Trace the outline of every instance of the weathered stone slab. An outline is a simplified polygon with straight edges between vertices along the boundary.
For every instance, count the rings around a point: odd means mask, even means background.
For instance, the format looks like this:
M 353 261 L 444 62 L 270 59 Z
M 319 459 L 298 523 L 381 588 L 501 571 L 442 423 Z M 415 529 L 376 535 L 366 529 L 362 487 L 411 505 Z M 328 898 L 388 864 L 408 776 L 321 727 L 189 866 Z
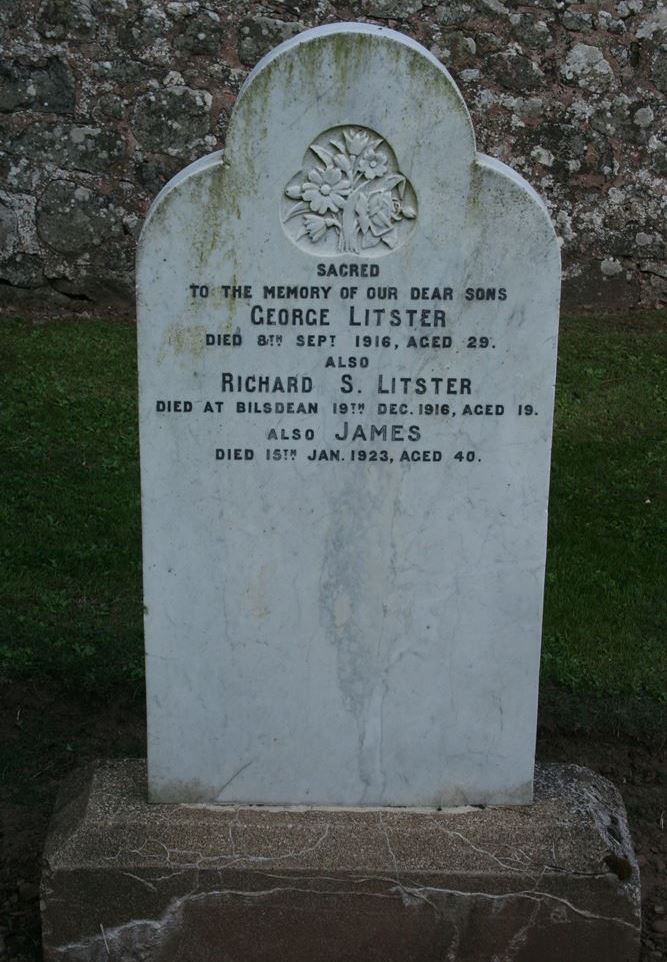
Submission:
M 135 760 L 103 763 L 70 784 L 61 797 L 45 852 L 43 932 L 45 962 L 99 962 L 141 959 L 145 962 L 375 962 L 442 962 L 445 958 L 463 962 L 634 962 L 639 954 L 639 878 L 621 799 L 611 783 L 577 766 L 538 766 L 533 806 L 442 811 L 243 808 L 222 806 L 147 804 L 145 764 Z
M 450 76 L 428 52 L 401 34 L 359 23 L 308 31 L 278 48 L 257 66 L 236 103 L 225 150 L 185 169 L 165 188 L 150 212 L 140 243 L 138 283 L 140 399 L 150 794 L 154 801 L 409 805 L 527 802 L 531 799 L 560 273 L 559 247 L 544 205 L 525 181 L 505 166 L 476 152 L 469 113 Z

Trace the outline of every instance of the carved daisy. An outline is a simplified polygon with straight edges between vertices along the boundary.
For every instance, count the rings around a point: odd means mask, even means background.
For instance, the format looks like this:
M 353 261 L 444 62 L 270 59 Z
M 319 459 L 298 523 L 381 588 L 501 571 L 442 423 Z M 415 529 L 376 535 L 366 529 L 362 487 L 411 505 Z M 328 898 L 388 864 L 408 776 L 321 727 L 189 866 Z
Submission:
M 386 173 L 388 161 L 385 153 L 381 151 L 377 151 L 370 147 L 365 150 L 358 163 L 359 168 L 367 179 L 371 180 L 382 176 Z
M 319 168 L 311 168 L 308 174 L 308 181 L 303 185 L 301 193 L 303 200 L 309 204 L 312 211 L 319 214 L 324 214 L 328 211 L 339 211 L 343 205 L 344 200 L 350 193 L 350 185 L 348 180 L 343 178 L 342 171 L 335 167 Z

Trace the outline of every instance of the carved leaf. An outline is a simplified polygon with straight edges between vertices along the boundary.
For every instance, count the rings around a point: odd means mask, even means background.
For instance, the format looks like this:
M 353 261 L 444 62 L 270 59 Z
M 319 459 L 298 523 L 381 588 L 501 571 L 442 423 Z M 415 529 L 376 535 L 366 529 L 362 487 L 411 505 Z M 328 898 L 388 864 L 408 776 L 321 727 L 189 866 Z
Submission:
M 381 238 L 385 234 L 393 230 L 393 225 L 389 226 L 385 226 L 384 224 L 380 225 L 371 222 L 371 231 L 375 237 Z
M 325 148 L 314 144 L 311 144 L 310 148 L 321 161 L 328 167 L 332 166 L 333 160 L 333 156 L 331 152 Z
M 300 200 L 302 196 L 302 188 L 298 184 L 293 186 L 288 186 L 285 191 L 286 195 L 291 199 L 296 200 Z
M 309 206 L 307 204 L 299 203 L 293 206 L 288 212 L 284 219 L 284 223 L 285 223 L 297 215 L 305 213 L 309 210 Z
M 388 174 L 379 181 L 379 186 L 385 189 L 390 190 L 396 186 L 399 185 L 404 186 L 405 178 L 400 174 Z M 401 193 L 401 187 L 399 186 L 399 193 Z
M 410 205 L 406 205 L 401 208 L 402 215 L 409 219 L 414 219 L 416 216 L 416 212 L 414 208 Z
M 390 221 L 390 216 L 392 208 L 391 193 L 386 190 L 379 190 L 374 192 L 369 196 L 368 205 L 368 210 L 369 216 L 373 222 L 383 224 L 388 227 Z
M 370 227 L 370 222 L 368 210 L 369 205 L 367 196 L 361 193 L 356 200 L 355 211 L 358 217 L 359 225 L 363 233 L 367 233 Z
M 305 213 L 310 209 L 308 204 L 302 203 L 297 203 L 290 209 L 284 219 L 284 222 L 286 222 L 296 215 L 300 214 Z
M 343 153 L 339 153 L 335 155 L 334 160 L 335 165 L 344 171 L 348 174 L 350 174 L 352 169 L 352 164 L 349 158 Z
M 385 233 L 381 236 L 380 240 L 389 247 L 393 249 L 396 246 L 397 240 L 396 232 L 393 229 L 391 232 Z
M 368 210 L 370 216 L 374 216 L 381 207 L 381 191 L 374 191 L 370 196 L 368 202 Z

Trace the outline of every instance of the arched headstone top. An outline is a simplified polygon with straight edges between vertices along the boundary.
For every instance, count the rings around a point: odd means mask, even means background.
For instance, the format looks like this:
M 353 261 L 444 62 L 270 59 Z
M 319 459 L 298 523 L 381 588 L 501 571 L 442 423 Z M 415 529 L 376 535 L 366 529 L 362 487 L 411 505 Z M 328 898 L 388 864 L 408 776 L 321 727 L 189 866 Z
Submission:
M 441 136 L 450 137 L 458 143 L 462 155 L 469 163 L 474 157 L 475 145 L 472 123 L 466 104 L 449 72 L 429 51 L 410 37 L 395 30 L 373 24 L 342 22 L 306 30 L 276 47 L 260 60 L 246 79 L 235 104 L 235 121 L 240 121 L 246 109 L 253 113 L 265 103 L 272 108 L 271 93 L 284 88 L 289 98 L 294 95 L 294 109 L 298 110 L 308 96 L 311 104 L 316 105 L 317 125 L 330 113 L 332 124 L 339 125 L 341 116 L 347 116 L 350 122 L 373 127 L 381 119 L 391 120 L 392 125 L 386 134 L 391 138 L 405 121 L 409 128 L 417 115 L 424 112 L 429 134 L 436 140 Z M 424 103 L 426 91 L 430 91 L 438 106 L 428 116 L 429 106 Z M 393 102 L 398 109 L 390 119 L 385 104 Z M 444 116 L 447 123 L 441 133 L 439 126 Z

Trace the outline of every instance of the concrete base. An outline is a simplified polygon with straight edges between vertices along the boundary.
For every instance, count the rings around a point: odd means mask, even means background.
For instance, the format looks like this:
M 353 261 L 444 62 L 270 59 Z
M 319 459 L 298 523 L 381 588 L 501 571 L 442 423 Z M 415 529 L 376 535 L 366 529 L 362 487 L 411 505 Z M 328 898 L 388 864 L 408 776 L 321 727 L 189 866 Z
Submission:
M 44 962 L 355 962 L 635 962 L 639 952 L 640 918 L 639 877 L 622 802 L 612 784 L 577 766 L 546 766 L 536 770 L 536 803 L 526 807 L 469 808 L 441 811 L 233 807 L 147 804 L 145 762 L 130 760 L 98 764 L 71 780 L 60 799 L 45 850 L 43 897 Z

